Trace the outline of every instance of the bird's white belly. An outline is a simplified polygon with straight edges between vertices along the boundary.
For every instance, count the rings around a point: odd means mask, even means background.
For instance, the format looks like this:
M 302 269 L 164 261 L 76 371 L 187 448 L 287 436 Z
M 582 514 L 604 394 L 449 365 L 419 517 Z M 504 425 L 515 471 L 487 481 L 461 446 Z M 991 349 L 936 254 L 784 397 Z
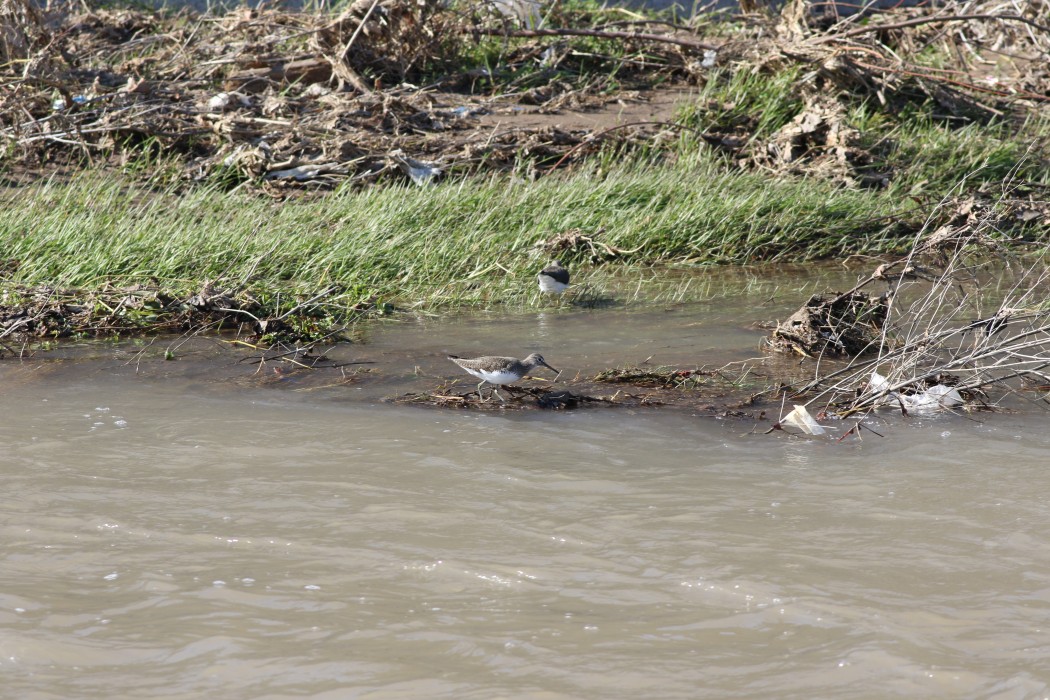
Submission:
M 479 378 L 484 380 L 492 384 L 501 385 L 511 384 L 521 379 L 517 374 L 509 372 L 494 372 L 477 370 L 470 372 Z
M 538 275 L 538 280 L 541 291 L 546 292 L 561 293 L 566 289 L 568 285 L 545 275 Z

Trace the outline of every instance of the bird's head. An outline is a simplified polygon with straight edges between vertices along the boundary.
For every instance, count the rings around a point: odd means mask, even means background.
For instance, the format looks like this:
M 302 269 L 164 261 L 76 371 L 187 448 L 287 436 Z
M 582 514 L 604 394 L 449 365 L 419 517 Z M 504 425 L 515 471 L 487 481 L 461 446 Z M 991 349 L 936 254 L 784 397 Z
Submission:
M 560 372 L 548 364 L 546 362 L 540 353 L 532 353 L 523 360 L 523 364 L 532 367 L 543 366 L 560 375 Z

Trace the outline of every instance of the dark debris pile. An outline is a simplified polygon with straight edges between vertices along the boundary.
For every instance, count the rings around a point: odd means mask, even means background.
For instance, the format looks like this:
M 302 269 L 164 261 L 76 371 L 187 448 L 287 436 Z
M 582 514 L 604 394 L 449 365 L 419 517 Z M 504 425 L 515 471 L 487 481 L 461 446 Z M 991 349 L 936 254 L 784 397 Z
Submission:
M 587 131 L 534 119 L 519 125 L 521 115 L 545 115 L 564 109 L 590 110 L 623 98 L 598 81 L 578 86 L 560 76 L 573 70 L 574 56 L 545 54 L 545 41 L 521 41 L 500 48 L 498 73 L 471 66 L 470 52 L 479 51 L 476 31 L 504 25 L 487 14 L 452 9 L 440 3 L 391 0 L 356 2 L 339 15 L 241 8 L 219 16 L 180 11 L 172 15 L 103 9 L 43 15 L 30 0 L 13 0 L 5 5 L 22 11 L 0 13 L 0 38 L 19 36 L 19 40 L 0 41 L 0 139 L 28 173 L 63 163 L 79 164 L 122 154 L 154 151 L 180 156 L 183 177 L 193 180 L 225 173 L 272 187 L 374 180 L 385 174 L 423 182 L 443 173 L 512 168 L 523 159 L 548 166 L 588 137 Z M 645 86 L 684 72 L 684 54 L 676 48 L 616 72 L 617 84 L 628 90 L 632 82 Z M 633 139 L 631 131 L 618 134 L 622 141 Z
M 814 295 L 797 311 L 784 321 L 779 323 L 768 340 L 773 349 L 781 351 L 793 351 L 808 358 L 824 355 L 835 357 L 851 357 L 879 350 L 882 328 L 888 313 L 889 295 L 873 296 L 863 292 L 856 291 L 838 295 Z
M 1039 239 L 1007 238 L 1002 232 L 1018 221 L 1038 220 L 1050 222 L 1050 205 L 1029 199 L 1004 197 L 992 205 L 970 196 L 945 199 L 915 240 L 912 250 L 904 256 L 882 261 L 853 288 L 845 292 L 813 295 L 787 319 L 777 322 L 766 341 L 770 350 L 811 357 L 852 358 L 869 356 L 889 350 L 901 343 L 901 331 L 888 321 L 902 289 L 959 289 L 959 299 L 951 304 L 931 304 L 956 311 L 975 303 L 984 288 L 994 286 L 987 280 L 982 280 L 976 272 L 991 264 L 1031 270 L 1045 269 L 1037 256 L 1034 263 L 1023 255 L 1045 253 L 1045 243 Z M 962 320 L 963 329 L 1000 322 L 1001 309 L 984 320 Z M 877 292 L 861 291 L 873 287 L 882 290 Z M 903 324 L 899 315 L 895 324 Z M 909 311 L 903 318 L 912 318 Z

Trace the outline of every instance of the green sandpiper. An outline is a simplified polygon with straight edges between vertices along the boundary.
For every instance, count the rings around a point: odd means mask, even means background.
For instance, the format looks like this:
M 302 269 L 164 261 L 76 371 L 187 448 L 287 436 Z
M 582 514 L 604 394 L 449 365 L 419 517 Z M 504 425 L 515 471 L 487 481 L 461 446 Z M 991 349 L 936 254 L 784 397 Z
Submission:
M 495 387 L 507 385 L 520 380 L 536 367 L 543 366 L 560 375 L 560 372 L 546 363 L 543 357 L 537 353 L 532 353 L 522 360 L 511 357 L 485 356 L 469 359 L 448 354 L 448 358 L 470 374 L 480 379 L 477 389 L 479 399 L 482 399 L 481 388 L 485 383 L 490 383 Z M 505 401 L 494 387 L 494 392 L 500 400 Z

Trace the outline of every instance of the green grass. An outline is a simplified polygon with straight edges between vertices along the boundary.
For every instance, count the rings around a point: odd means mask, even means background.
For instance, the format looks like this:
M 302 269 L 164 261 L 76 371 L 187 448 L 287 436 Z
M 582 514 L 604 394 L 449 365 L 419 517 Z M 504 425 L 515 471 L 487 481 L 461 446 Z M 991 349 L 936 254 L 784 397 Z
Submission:
M 538 304 L 533 275 L 549 256 L 536 245 L 571 228 L 628 252 L 597 265 L 583 249 L 560 256 L 593 286 L 589 293 L 599 302 L 616 286 L 619 273 L 655 265 L 792 262 L 903 250 L 940 200 L 950 194 L 994 200 L 1006 182 L 1018 186 L 1022 196 L 1043 197 L 1050 186 L 1050 116 L 1033 112 L 1024 122 L 967 123 L 916 92 L 914 102 L 893 95 L 886 106 L 869 96 L 836 91 L 827 96 L 843 104 L 846 124 L 859 134 L 856 190 L 814 176 L 771 173 L 761 155 L 771 139 L 805 109 L 805 88 L 814 78 L 800 66 L 770 73 L 733 66 L 703 73 L 692 104 L 682 107 L 676 120 L 689 128 L 747 141 L 740 150 L 711 148 L 687 128 L 674 143 L 606 145 L 573 170 L 537 179 L 495 173 L 458 177 L 424 188 L 384 181 L 361 191 L 350 187 L 322 196 L 277 202 L 234 189 L 245 175 L 232 171 L 213 173 L 203 187 L 185 185 L 184 155 L 167 151 L 159 138 L 130 139 L 114 152 L 124 155 L 123 178 L 88 167 L 69 180 L 0 190 L 0 291 L 41 284 L 89 290 L 156 281 L 170 294 L 184 299 L 211 280 L 221 287 L 247 290 L 274 316 L 334 286 L 321 311 L 337 320 L 366 299 L 418 308 L 456 308 Z M 558 44 L 573 50 L 555 69 L 542 66 L 526 41 L 484 36 L 478 42 L 452 33 L 440 58 L 420 68 L 426 78 L 483 66 L 491 71 L 487 86 L 512 93 L 552 81 L 610 89 L 631 78 L 660 82 L 659 69 L 637 69 L 621 44 L 581 36 Z M 587 0 L 566 6 L 595 13 L 612 13 Z M 1030 225 L 1023 232 L 1031 238 L 1046 239 L 1046 226 Z M 673 299 L 706 291 L 682 287 L 667 292 Z M 523 155 L 515 172 L 525 176 L 536 164 Z M 129 49 L 149 53 L 153 44 L 143 43 Z M 798 172 L 806 173 L 804 153 Z
M 871 161 L 858 166 L 857 175 L 870 175 L 873 182 L 886 181 L 891 199 L 924 194 L 937 198 L 953 188 L 975 189 L 1007 181 L 1023 181 L 1050 186 L 1050 114 L 1033 112 L 1019 124 L 1008 116 L 986 124 L 946 118 L 945 109 L 932 102 L 910 104 L 900 110 L 882 105 L 872 97 L 841 95 L 837 95 L 847 106 L 845 124 L 860 133 L 858 146 Z M 709 74 L 694 103 L 680 110 L 679 119 L 684 124 L 703 131 L 744 135 L 760 150 L 767 140 L 805 109 L 800 90 L 801 70 L 797 67 L 770 74 L 740 70 L 726 71 L 716 70 Z
M 771 75 L 764 73 L 733 69 L 717 69 L 708 74 L 694 104 L 683 109 L 680 116 L 684 124 L 706 131 L 746 132 L 752 139 L 765 139 L 790 122 L 804 108 L 797 85 L 802 69 L 793 67 Z
M 1031 117 L 1019 129 L 999 122 L 989 125 L 971 124 L 956 128 L 925 119 L 913 119 L 886 133 L 885 140 L 884 167 L 894 174 L 891 190 L 902 194 L 941 193 L 954 186 L 968 189 L 1012 181 L 1024 181 L 1050 186 L 1050 170 L 1047 163 L 1047 146 L 1050 142 L 1050 117 Z
M 339 192 L 323 198 L 275 203 L 254 196 L 200 189 L 182 193 L 153 193 L 87 172 L 66 184 L 37 185 L 5 196 L 19 201 L 0 210 L 0 249 L 18 264 L 12 283 L 86 288 L 159 279 L 168 287 L 193 289 L 206 280 L 243 281 L 259 294 L 312 294 L 334 283 L 346 289 L 347 303 L 373 296 L 402 305 L 453 306 L 521 302 L 533 293 L 533 286 L 521 284 L 545 258 L 535 244 L 573 227 L 590 236 L 603 227 L 600 241 L 634 253 L 618 259 L 631 264 L 792 261 L 885 250 L 898 245 L 891 226 L 874 215 L 891 213 L 899 207 L 883 194 L 852 191 L 810 183 L 723 172 L 711 158 L 697 156 L 669 166 L 626 167 L 602 177 L 594 171 L 518 184 L 503 177 L 459 180 L 425 188 L 398 186 Z M 567 259 L 576 265 L 589 262 L 583 252 Z
M 384 184 L 277 203 L 252 194 L 222 191 L 232 184 L 213 177 L 208 186 L 184 187 L 178 159 L 149 142 L 126 164 L 124 180 L 89 168 L 67 182 L 40 183 L 0 193 L 0 269 L 15 267 L 0 287 L 48 285 L 89 289 L 157 280 L 174 294 L 195 292 L 208 280 L 250 291 L 277 313 L 335 284 L 341 291 L 327 298 L 326 312 L 335 315 L 368 298 L 416 308 L 454 308 L 537 303 L 532 276 L 547 256 L 536 245 L 570 228 L 629 252 L 595 268 L 585 250 L 562 257 L 598 284 L 615 285 L 616 270 L 662 264 L 792 262 L 902 250 L 943 196 L 984 191 L 992 199 L 1006 181 L 1040 189 L 1049 186 L 1050 117 L 1035 115 L 1022 124 L 957 125 L 937 119 L 929 106 L 894 115 L 867 99 L 848 106 L 846 118 L 872 160 L 861 171 L 888 176 L 886 187 L 848 189 L 813 176 L 773 176 L 759 169 L 747 170 L 684 130 L 676 143 L 649 147 L 607 146 L 573 172 L 549 175 L 534 181 L 502 174 L 454 178 L 430 187 Z M 741 71 L 713 73 L 681 118 L 693 127 L 748 134 L 759 146 L 801 111 L 797 70 L 770 76 Z

